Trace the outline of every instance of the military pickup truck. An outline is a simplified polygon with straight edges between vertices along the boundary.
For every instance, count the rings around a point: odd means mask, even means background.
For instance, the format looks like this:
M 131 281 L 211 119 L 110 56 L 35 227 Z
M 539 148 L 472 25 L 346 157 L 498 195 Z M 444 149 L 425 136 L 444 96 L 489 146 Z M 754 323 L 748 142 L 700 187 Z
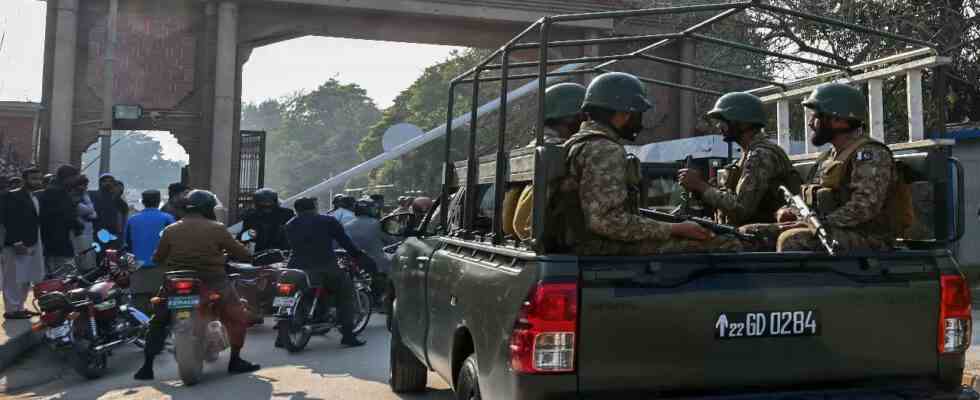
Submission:
M 388 293 L 390 341 L 390 384 L 395 393 L 424 391 L 430 370 L 450 384 L 459 399 L 651 398 L 896 399 L 977 399 L 977 393 L 962 386 L 965 352 L 970 345 L 972 324 L 970 291 L 962 273 L 947 247 L 963 235 L 963 171 L 951 156 L 950 141 L 925 140 L 889 146 L 916 184 L 924 235 L 902 240 L 902 248 L 892 253 L 833 255 L 814 253 L 683 254 L 642 257 L 585 257 L 551 251 L 539 239 L 549 225 L 542 212 L 549 202 L 547 187 L 562 175 L 562 147 L 543 142 L 539 133 L 537 147 L 504 151 L 480 159 L 471 145 L 467 162 L 452 164 L 447 139 L 444 195 L 421 221 L 408 214 L 391 216 L 381 222 L 384 232 L 405 238 L 395 256 Z M 506 199 L 529 184 L 534 187 L 534 240 L 520 241 L 505 233 L 504 224 L 514 203 Z M 794 156 L 798 169 L 808 170 L 817 154 Z M 518 46 L 520 36 L 495 54 L 506 60 L 509 46 Z M 454 81 L 451 90 L 466 83 L 466 75 Z M 538 22 L 545 32 L 554 19 Z M 472 71 L 477 77 L 490 59 Z M 714 9 L 735 10 L 731 5 L 716 5 Z M 501 115 L 506 113 L 506 99 L 502 99 Z

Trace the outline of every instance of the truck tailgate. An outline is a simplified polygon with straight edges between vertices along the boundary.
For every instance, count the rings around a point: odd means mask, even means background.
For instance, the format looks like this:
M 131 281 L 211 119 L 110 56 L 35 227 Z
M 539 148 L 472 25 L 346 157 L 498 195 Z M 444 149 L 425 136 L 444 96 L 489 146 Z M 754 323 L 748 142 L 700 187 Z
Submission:
M 582 281 L 578 352 L 579 389 L 586 394 L 606 391 L 679 392 L 783 387 L 831 382 L 871 381 L 899 377 L 931 377 L 937 374 L 937 333 L 940 293 L 934 258 L 925 256 L 884 259 L 808 257 L 761 255 L 742 257 L 733 255 L 660 257 L 643 260 L 581 260 Z

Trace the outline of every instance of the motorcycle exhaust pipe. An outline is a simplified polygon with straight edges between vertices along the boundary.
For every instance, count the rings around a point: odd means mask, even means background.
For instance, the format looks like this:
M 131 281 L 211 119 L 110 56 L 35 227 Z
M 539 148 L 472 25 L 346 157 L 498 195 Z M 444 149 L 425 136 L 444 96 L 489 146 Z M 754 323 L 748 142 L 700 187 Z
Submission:
M 108 343 L 94 347 L 93 350 L 95 352 L 101 352 L 112 348 L 122 344 L 128 343 L 129 342 L 125 339 L 120 339 L 122 340 L 118 340 Z

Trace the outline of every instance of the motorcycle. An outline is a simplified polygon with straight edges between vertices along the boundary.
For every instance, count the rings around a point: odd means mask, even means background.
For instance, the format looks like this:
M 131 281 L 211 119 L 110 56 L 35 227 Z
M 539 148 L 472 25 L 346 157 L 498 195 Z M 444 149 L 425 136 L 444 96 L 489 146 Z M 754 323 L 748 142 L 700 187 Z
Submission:
M 221 301 L 221 294 L 205 287 L 194 270 L 178 270 L 165 273 L 163 290 L 160 296 L 154 298 L 150 301 L 157 307 L 165 307 L 171 315 L 171 326 L 173 337 L 175 358 L 177 363 L 179 376 L 185 385 L 193 385 L 199 382 L 203 374 L 204 362 L 216 362 L 220 353 L 229 347 L 228 331 L 218 319 L 218 307 Z
M 43 341 L 55 350 L 68 352 L 73 368 L 89 380 L 101 377 L 106 372 L 108 358 L 115 347 L 132 343 L 142 348 L 150 317 L 131 305 L 130 274 L 139 269 L 140 265 L 132 254 L 110 249 L 103 250 L 99 243 L 95 243 L 80 256 L 92 251 L 99 253 L 99 264 L 91 271 L 82 274 L 75 265 L 71 263 L 59 268 L 58 275 L 36 284 L 33 288 L 37 309 L 41 311 L 39 321 L 31 326 L 33 331 L 38 332 L 44 331 Z M 104 230 L 98 233 L 99 242 L 108 243 L 118 238 Z
M 333 329 L 339 329 L 340 325 L 336 307 L 328 296 L 325 288 L 321 287 L 319 281 L 313 282 L 305 271 L 294 269 L 285 269 L 277 284 L 278 294 L 273 303 L 277 325 L 277 341 L 291 353 L 303 351 L 313 334 L 326 334 Z M 362 269 L 357 261 L 343 250 L 336 250 L 338 267 L 345 271 L 352 280 L 354 288 L 354 333 L 358 334 L 366 328 L 372 312 L 372 276 Z
M 247 302 L 246 306 L 252 325 L 262 325 L 265 316 L 273 313 L 273 300 L 276 295 L 276 286 L 282 271 L 286 268 L 291 252 L 277 249 L 273 249 L 254 254 L 252 263 L 228 263 L 226 270 L 235 285 L 236 290 Z M 251 231 L 247 231 L 242 234 L 242 241 L 247 243 L 253 241 L 254 235 Z

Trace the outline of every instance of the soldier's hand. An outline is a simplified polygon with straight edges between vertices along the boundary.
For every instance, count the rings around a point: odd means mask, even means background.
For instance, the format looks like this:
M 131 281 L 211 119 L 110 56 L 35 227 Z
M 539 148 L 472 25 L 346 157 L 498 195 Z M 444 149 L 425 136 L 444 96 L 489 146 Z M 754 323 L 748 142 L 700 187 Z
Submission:
M 714 233 L 694 222 L 682 222 L 682 223 L 671 224 L 671 232 L 672 236 L 701 241 L 710 239 L 714 237 Z
M 679 170 L 677 178 L 679 184 L 689 191 L 699 193 L 704 192 L 708 187 L 699 170 L 695 169 L 689 169 L 685 168 L 680 170 Z
M 797 221 L 798 219 L 797 215 L 789 208 L 784 207 L 779 209 L 776 213 L 776 222 L 781 223 Z

